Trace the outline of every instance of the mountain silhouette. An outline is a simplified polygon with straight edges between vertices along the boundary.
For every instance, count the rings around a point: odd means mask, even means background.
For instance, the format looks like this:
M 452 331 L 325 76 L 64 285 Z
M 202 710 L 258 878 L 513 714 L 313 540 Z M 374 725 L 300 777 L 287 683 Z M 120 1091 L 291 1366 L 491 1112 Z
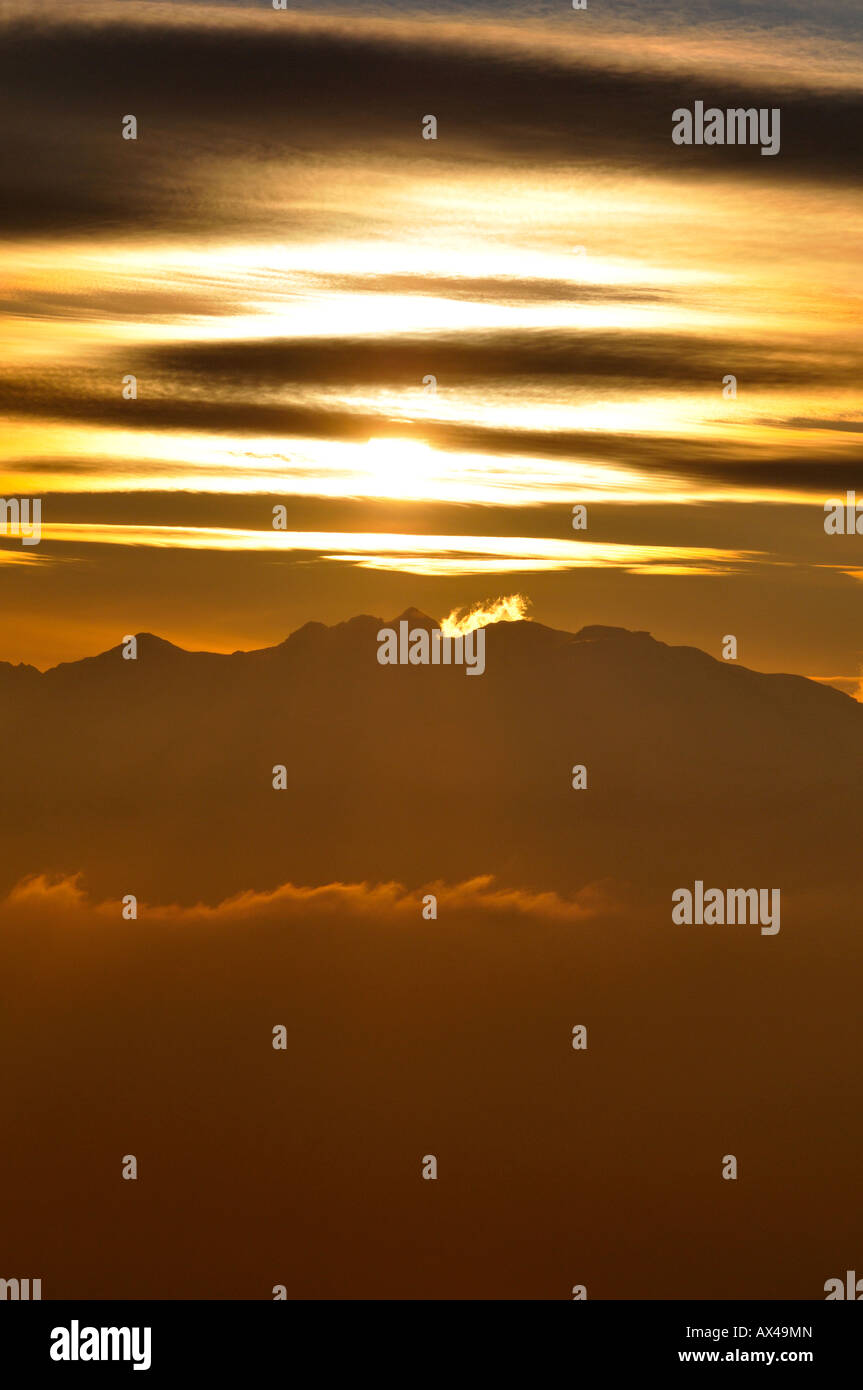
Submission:
M 651 892 L 699 878 L 743 886 L 808 886 L 826 873 L 833 888 L 852 880 L 863 755 L 863 709 L 840 691 L 794 675 L 766 675 L 623 628 L 588 626 L 573 634 L 523 620 L 486 627 L 486 671 L 469 679 L 461 666 L 379 666 L 375 656 L 382 626 L 438 626 L 430 617 L 410 609 L 388 621 L 365 614 L 333 626 L 310 622 L 275 647 L 229 654 L 186 651 L 149 633 L 138 634 L 136 660 L 124 660 L 121 647 L 40 673 L 29 667 L 0 666 L 0 695 L 14 739 L 5 741 L 6 770 L 16 794 L 2 803 L 2 889 L 32 872 L 82 873 L 95 894 L 134 892 L 152 902 L 217 902 L 233 892 L 296 883 L 397 879 L 410 886 L 489 873 L 518 886 L 572 892 L 597 879 L 647 886 Z M 587 789 L 572 790 L 571 768 L 587 768 Z M 273 789 L 273 767 L 286 767 L 286 790 Z
M 594 1298 L 822 1298 L 825 1280 L 855 1266 L 863 1230 L 860 1208 L 858 807 L 863 735 L 861 707 L 838 691 L 795 676 L 765 675 L 623 629 L 590 625 L 573 634 L 522 621 L 487 627 L 485 674 L 468 678 L 463 667 L 379 666 L 376 633 L 390 624 L 435 625 L 412 609 L 387 623 L 367 614 L 330 627 L 310 622 L 275 647 L 229 654 L 185 651 L 144 632 L 134 662 L 113 650 L 44 672 L 0 666 L 0 701 L 5 714 L 2 883 L 0 910 L 0 1048 L 8 1057 L 9 1132 L 0 1151 L 6 1269 L 38 1272 L 50 1298 L 266 1298 L 282 1282 L 291 1298 L 567 1298 L 578 1283 Z M 701 879 L 706 886 L 781 889 L 782 927 L 675 925 L 670 894 Z M 140 1182 L 120 1181 L 124 1154 L 138 1155 Z M 468 883 L 492 874 L 492 908 Z M 431 886 L 439 909 L 427 919 L 417 889 Z M 422 1181 L 421 1160 L 436 1155 L 440 1182 Z M 727 1154 L 739 1161 L 739 1182 L 721 1178 Z M 573 765 L 587 767 L 587 789 L 571 788 Z M 573 1026 L 586 1028 L 587 1050 L 573 1050 Z M 124 917 L 118 899 L 131 893 L 140 911 Z M 274 765 L 286 766 L 286 790 L 273 788 Z M 285 1051 L 273 1050 L 274 1025 L 285 1028 Z

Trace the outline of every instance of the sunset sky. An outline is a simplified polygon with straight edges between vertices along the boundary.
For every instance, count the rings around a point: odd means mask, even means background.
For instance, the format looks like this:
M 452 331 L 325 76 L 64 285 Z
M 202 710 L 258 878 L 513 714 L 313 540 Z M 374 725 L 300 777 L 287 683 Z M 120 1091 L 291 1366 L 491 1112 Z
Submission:
M 735 633 L 744 664 L 817 676 L 855 694 L 863 671 L 863 539 L 824 535 L 824 502 L 855 488 L 863 501 L 861 384 L 861 42 L 858 2 L 714 4 L 535 3 L 301 5 L 113 2 L 48 8 L 12 2 L 2 6 L 2 178 L 7 204 L 0 244 L 0 495 L 42 498 L 43 540 L 37 548 L 0 538 L 0 659 L 46 667 L 115 646 L 127 632 L 152 631 L 181 645 L 227 651 L 276 643 L 310 618 L 333 624 L 364 611 L 391 617 L 411 604 L 439 618 L 454 608 L 518 590 L 547 625 L 621 624 L 719 655 L 723 634 Z M 765 159 L 758 148 L 674 146 L 671 112 L 695 103 L 781 109 L 781 153 Z M 571 530 L 573 504 L 588 505 L 588 530 Z M 137 116 L 138 140 L 121 138 L 125 115 Z M 438 118 L 438 140 L 421 138 L 426 114 Z M 126 375 L 136 375 L 139 399 L 122 399 Z M 286 531 L 272 529 L 275 505 L 286 506 Z M 738 378 L 737 400 L 723 398 L 725 375 Z
M 7 796 L 0 798 L 0 1056 L 9 1056 L 0 1162 L 1 1299 L 18 1279 L 44 1282 L 44 1300 L 581 1300 L 772 1300 L 818 1300 L 863 1259 L 859 825 L 863 751 L 863 534 L 826 534 L 824 504 L 862 494 L 863 0 L 592 0 L 579 12 L 569 0 L 302 0 L 281 11 L 268 0 L 0 0 L 0 522 L 12 503 L 41 503 L 41 540 L 0 534 L 0 690 Z M 674 143 L 675 111 L 778 111 L 779 146 Z M 409 627 L 484 630 L 397 662 L 380 628 L 410 611 Z

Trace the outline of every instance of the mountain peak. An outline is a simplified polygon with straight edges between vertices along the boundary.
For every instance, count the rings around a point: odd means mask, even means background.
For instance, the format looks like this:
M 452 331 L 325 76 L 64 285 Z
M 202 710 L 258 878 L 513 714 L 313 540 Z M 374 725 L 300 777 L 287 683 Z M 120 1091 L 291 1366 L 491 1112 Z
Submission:
M 139 646 L 143 644 L 150 650 L 170 651 L 175 652 L 185 652 L 186 650 L 169 641 L 150 632 L 144 631 L 136 634 L 136 639 Z
M 411 606 L 391 621 L 390 626 L 394 626 L 401 621 L 406 621 L 415 626 L 430 628 L 436 628 L 440 627 L 440 622 L 416 608 Z
M 585 626 L 573 635 L 575 641 L 585 641 L 600 640 L 610 638 L 646 638 L 654 640 L 649 632 L 645 630 L 637 630 L 616 626 L 595 624 Z

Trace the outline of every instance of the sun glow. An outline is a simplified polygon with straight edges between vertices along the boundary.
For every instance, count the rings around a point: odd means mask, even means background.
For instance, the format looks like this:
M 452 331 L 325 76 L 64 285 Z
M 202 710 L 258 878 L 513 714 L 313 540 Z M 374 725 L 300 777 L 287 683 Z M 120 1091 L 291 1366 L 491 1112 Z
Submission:
M 430 486 L 437 472 L 436 454 L 427 444 L 403 438 L 371 438 L 363 451 L 362 472 L 372 485 L 374 494 L 382 498 L 405 499 L 423 499 L 430 495 Z

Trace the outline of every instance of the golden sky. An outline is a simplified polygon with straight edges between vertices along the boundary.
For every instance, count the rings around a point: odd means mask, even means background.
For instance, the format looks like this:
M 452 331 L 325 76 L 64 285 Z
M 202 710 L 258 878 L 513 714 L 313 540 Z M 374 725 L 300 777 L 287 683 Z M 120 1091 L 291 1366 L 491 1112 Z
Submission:
M 334 622 L 363 610 L 390 616 L 412 603 L 434 614 L 518 587 L 550 626 L 610 621 L 718 652 L 723 633 L 736 632 L 746 664 L 811 674 L 855 690 L 860 671 L 860 538 L 824 536 L 824 501 L 860 491 L 861 236 L 859 43 L 850 6 L 756 5 L 718 25 L 703 6 L 659 6 L 648 30 L 637 6 L 594 4 L 586 16 L 549 5 L 451 5 L 432 14 L 408 5 L 361 5 L 282 12 L 246 5 L 106 3 L 44 13 L 13 4 L 3 9 L 4 184 L 11 205 L 0 247 L 1 495 L 42 498 L 43 538 L 38 548 L 0 539 L 1 658 L 46 666 L 114 645 L 126 631 L 154 630 L 180 644 L 226 650 L 276 642 L 309 617 Z M 773 159 L 754 148 L 674 146 L 670 113 L 695 102 L 782 110 L 782 151 Z M 588 506 L 588 530 L 572 531 L 572 505 Z M 438 117 L 438 139 L 421 138 L 426 114 Z M 138 119 L 137 141 L 120 135 L 128 112 Z M 137 400 L 122 397 L 128 375 L 137 378 Z M 737 378 L 736 400 L 722 392 L 727 374 Z

